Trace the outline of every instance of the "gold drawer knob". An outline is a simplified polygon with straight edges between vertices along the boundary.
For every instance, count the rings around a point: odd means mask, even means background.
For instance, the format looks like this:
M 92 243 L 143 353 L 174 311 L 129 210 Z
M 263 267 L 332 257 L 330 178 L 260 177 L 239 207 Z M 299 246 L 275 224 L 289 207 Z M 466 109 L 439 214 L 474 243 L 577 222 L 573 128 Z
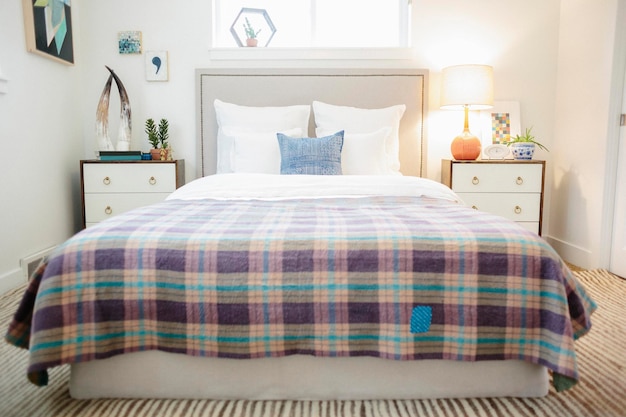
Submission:
M 104 176 L 103 183 L 106 185 L 110 185 L 111 181 L 109 177 L 107 175 L 105 178 Z
M 155 177 L 153 176 L 152 175 L 149 179 L 149 184 L 151 185 L 155 185 L 156 183 L 157 182 Z
M 472 179 L 472 184 L 476 185 L 480 184 L 478 183 L 480 182 L 478 177 L 476 176 L 475 175 Z
M 478 210 L 478 207 L 474 205 L 472 205 L 472 209 L 477 210 Z
M 517 206 L 515 206 L 514 211 L 516 214 L 520 214 L 522 213 L 522 209 L 518 204 Z
M 104 211 L 105 213 L 105 214 L 109 215 L 112 214 L 112 208 L 109 206 L 107 206 Z
M 524 182 L 523 178 L 518 176 L 516 180 L 516 184 L 518 185 L 522 185 Z

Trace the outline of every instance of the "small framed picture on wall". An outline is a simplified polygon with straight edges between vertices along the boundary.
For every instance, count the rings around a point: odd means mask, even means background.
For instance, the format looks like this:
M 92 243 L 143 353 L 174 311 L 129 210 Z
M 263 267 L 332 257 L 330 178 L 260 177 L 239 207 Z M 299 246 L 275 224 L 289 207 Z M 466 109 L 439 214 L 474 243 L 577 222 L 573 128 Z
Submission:
M 118 33 L 118 50 L 120 54 L 141 54 L 142 50 L 142 31 L 123 31 Z
M 145 51 L 145 61 L 146 81 L 169 81 L 168 56 L 168 51 Z

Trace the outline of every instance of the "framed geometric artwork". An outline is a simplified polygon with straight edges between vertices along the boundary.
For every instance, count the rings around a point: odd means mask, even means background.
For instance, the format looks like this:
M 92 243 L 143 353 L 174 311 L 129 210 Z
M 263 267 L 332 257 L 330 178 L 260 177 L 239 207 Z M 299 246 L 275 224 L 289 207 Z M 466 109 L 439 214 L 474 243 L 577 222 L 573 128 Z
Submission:
M 168 51 L 145 51 L 145 61 L 146 81 L 168 81 L 169 77 L 168 64 Z
M 62 63 L 70 65 L 74 63 L 71 5 L 71 0 L 22 0 L 23 6 L 27 51 L 47 57 Z
M 511 101 L 509 102 L 494 102 L 494 106 L 490 109 L 486 110 L 480 112 L 481 137 L 481 141 L 484 146 L 492 144 L 506 143 L 521 132 L 520 113 L 520 103 Z

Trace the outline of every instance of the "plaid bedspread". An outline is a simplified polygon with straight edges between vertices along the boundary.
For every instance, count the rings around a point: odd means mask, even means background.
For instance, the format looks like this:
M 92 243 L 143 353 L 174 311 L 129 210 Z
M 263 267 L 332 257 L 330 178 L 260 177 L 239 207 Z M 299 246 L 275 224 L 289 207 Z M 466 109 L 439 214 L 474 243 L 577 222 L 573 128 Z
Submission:
M 572 386 L 578 378 L 574 340 L 591 329 L 589 317 L 596 306 L 550 246 L 534 234 L 509 221 L 448 202 L 415 197 L 367 197 L 361 198 L 278 201 L 171 200 L 123 214 L 83 231 L 66 242 L 35 272 L 5 339 L 30 351 L 29 379 L 39 385 L 47 385 L 47 369 L 62 364 L 105 358 L 124 353 L 155 349 L 189 355 L 245 359 L 300 354 L 323 356 L 372 356 L 394 360 L 444 359 L 465 361 L 519 359 L 543 365 L 552 370 L 558 390 Z

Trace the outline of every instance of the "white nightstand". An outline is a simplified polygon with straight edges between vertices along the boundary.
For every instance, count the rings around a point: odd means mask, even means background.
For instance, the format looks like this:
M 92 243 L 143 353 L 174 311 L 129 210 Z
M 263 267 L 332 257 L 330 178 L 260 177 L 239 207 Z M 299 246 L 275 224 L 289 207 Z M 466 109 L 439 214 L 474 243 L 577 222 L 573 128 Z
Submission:
M 541 235 L 544 188 L 545 161 L 535 160 L 526 161 L 516 160 L 486 160 L 468 161 L 442 160 L 442 182 L 454 191 L 469 205 L 476 209 L 499 215 L 515 221 L 519 223 L 529 230 Z
M 164 161 L 116 161 L 80 160 L 80 167 L 83 217 L 83 226 L 88 227 L 110 217 L 130 210 L 139 207 L 162 201 L 172 192 L 185 183 L 184 160 Z

